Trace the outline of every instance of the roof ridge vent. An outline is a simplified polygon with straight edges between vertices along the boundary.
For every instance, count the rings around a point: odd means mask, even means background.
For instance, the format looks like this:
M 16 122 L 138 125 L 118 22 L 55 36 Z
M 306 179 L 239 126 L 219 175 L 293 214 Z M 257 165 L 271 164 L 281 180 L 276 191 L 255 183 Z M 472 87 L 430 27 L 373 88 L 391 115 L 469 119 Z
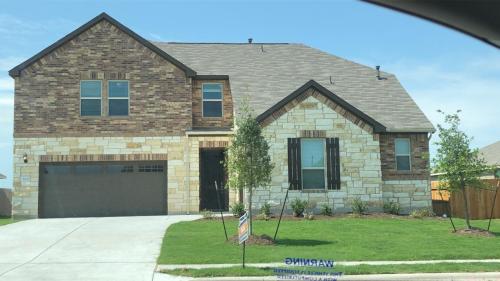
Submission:
M 252 44 L 253 40 L 253 38 L 248 38 L 248 44 Z

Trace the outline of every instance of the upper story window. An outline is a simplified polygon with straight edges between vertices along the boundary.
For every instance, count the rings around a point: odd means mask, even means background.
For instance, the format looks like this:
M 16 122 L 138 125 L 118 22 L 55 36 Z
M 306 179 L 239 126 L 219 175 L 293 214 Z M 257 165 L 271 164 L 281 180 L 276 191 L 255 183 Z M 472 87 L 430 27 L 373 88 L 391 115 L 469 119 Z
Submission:
M 109 97 L 108 95 L 109 109 L 109 116 L 125 116 L 129 115 L 129 82 L 122 80 L 112 80 L 108 82 L 108 89 Z
M 202 100 L 203 98 L 202 105 L 203 117 L 222 117 L 223 113 L 222 112 L 222 96 L 223 98 L 222 89 L 222 84 L 218 83 L 203 83 L 202 86 Z
M 80 83 L 80 112 L 81 116 L 101 116 L 101 111 L 102 86 L 100 80 L 82 80 Z
M 411 154 L 411 150 L 410 139 L 406 138 L 399 138 L 395 139 L 395 147 L 396 163 L 396 167 L 398 171 L 410 171 L 411 167 L 411 160 L 410 162 Z
M 301 157 L 302 179 L 302 189 L 325 189 L 325 139 L 311 139 L 305 138 L 301 140 Z

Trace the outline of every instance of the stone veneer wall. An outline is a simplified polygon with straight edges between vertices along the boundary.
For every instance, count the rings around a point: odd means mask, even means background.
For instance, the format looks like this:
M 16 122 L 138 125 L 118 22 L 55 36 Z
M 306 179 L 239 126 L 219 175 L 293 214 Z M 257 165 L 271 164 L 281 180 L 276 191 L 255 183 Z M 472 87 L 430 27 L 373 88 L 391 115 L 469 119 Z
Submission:
M 387 180 L 383 182 L 383 186 L 382 188 L 384 201 L 386 202 L 390 201 L 397 202 L 401 205 L 402 213 L 409 213 L 411 209 L 427 208 L 432 206 L 430 183 L 428 180 Z
M 297 197 L 311 201 L 315 201 L 318 205 L 325 203 L 330 205 L 337 211 L 350 211 L 350 201 L 355 198 L 361 198 L 364 202 L 369 202 L 372 209 L 380 209 L 382 204 L 382 192 L 381 167 L 378 135 L 372 134 L 371 130 L 362 128 L 343 116 L 344 110 L 331 102 L 326 104 L 323 97 L 309 90 L 297 105 L 291 108 L 264 127 L 263 132 L 271 147 L 270 155 L 275 165 L 272 175 L 272 181 L 270 189 L 257 189 L 254 208 L 258 208 L 264 203 L 270 200 L 277 203 L 281 203 L 285 196 L 285 192 L 288 187 L 288 178 L 287 139 L 301 137 L 301 130 L 323 130 L 327 137 L 338 137 L 340 142 L 341 184 L 340 190 L 316 191 L 290 191 L 289 196 L 290 201 Z
M 82 155 L 96 155 L 100 156 L 121 155 L 146 155 L 145 159 L 149 155 L 165 155 L 168 159 L 167 179 L 168 197 L 168 214 L 182 214 L 199 211 L 199 146 L 214 145 L 227 144 L 228 137 L 200 137 L 172 136 L 158 137 L 83 137 L 79 138 L 73 137 L 49 138 L 14 138 L 14 171 L 13 208 L 13 216 L 20 218 L 33 218 L 38 216 L 39 160 L 48 158 L 67 157 L 77 160 Z M 230 192 L 230 203 L 237 199 L 234 192 Z M 28 157 L 28 162 L 24 164 L 23 157 L 25 152 Z

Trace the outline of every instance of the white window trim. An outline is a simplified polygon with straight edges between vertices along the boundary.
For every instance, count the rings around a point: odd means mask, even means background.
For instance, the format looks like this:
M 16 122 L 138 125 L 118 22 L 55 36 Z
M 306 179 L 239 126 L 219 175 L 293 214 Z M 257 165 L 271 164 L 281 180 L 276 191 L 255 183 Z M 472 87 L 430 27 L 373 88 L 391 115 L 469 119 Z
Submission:
M 305 140 L 321 140 L 323 145 L 323 156 L 324 160 L 322 168 L 318 167 L 303 167 L 301 162 L 301 177 L 302 183 L 301 182 L 302 190 L 302 191 L 307 190 L 326 190 L 327 188 L 327 175 L 326 170 L 327 166 L 326 151 L 326 139 L 324 138 L 300 138 L 301 144 L 301 152 L 300 150 L 301 156 L 301 160 L 302 162 L 302 141 Z M 304 188 L 304 181 L 303 170 L 323 170 L 324 180 L 325 185 L 324 187 L 312 188 Z
M 396 171 L 403 172 L 407 172 L 412 170 L 411 149 L 411 139 L 409 138 L 395 138 L 394 143 L 395 162 L 396 166 Z M 408 154 L 398 154 L 396 148 L 396 144 L 398 140 L 404 140 L 408 141 L 408 145 L 409 149 Z M 398 169 L 397 158 L 399 156 L 408 156 L 409 160 L 409 169 L 407 170 L 400 170 Z
M 130 84 L 129 80 L 108 80 L 108 116 L 113 117 L 123 117 L 130 116 Z M 123 100 L 126 99 L 128 100 L 127 107 L 128 105 L 128 111 L 127 109 L 128 114 L 126 115 L 110 115 L 110 101 L 113 100 Z M 128 96 L 126 97 L 111 97 L 110 94 L 110 83 L 112 82 L 127 82 L 127 86 Z
M 224 94 L 224 84 L 222 83 L 216 83 L 212 82 L 214 83 L 202 83 L 201 92 L 201 97 L 202 101 L 201 105 L 202 117 L 205 118 L 223 118 L 224 114 L 224 106 L 223 102 Z M 205 116 L 204 113 L 204 109 L 203 105 L 205 101 L 220 101 L 221 103 L 221 116 Z M 221 87 L 221 98 L 219 99 L 205 99 L 204 96 L 204 86 L 206 85 L 220 85 Z M 211 91 L 214 92 L 216 91 Z
M 102 109 L 103 107 L 102 96 L 103 91 L 102 80 L 80 80 L 80 106 L 79 104 L 80 117 L 95 117 L 102 116 Z M 82 103 L 82 99 L 96 99 L 101 100 L 101 101 L 100 115 L 82 115 L 82 111 L 81 109 Z M 96 81 L 100 83 L 100 97 L 82 97 L 82 82 L 96 82 Z

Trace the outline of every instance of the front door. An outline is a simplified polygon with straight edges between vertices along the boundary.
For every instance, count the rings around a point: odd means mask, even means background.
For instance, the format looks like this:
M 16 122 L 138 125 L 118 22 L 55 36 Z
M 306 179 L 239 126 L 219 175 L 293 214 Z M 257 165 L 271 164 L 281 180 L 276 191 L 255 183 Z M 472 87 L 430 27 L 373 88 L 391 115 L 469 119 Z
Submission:
M 221 209 L 224 211 L 228 210 L 229 195 L 228 190 L 224 189 L 225 181 L 225 173 L 223 164 L 224 158 L 224 149 L 200 149 L 200 210 L 206 210 L 217 211 Z M 216 181 L 219 189 L 219 198 L 217 198 L 217 192 L 215 186 Z

